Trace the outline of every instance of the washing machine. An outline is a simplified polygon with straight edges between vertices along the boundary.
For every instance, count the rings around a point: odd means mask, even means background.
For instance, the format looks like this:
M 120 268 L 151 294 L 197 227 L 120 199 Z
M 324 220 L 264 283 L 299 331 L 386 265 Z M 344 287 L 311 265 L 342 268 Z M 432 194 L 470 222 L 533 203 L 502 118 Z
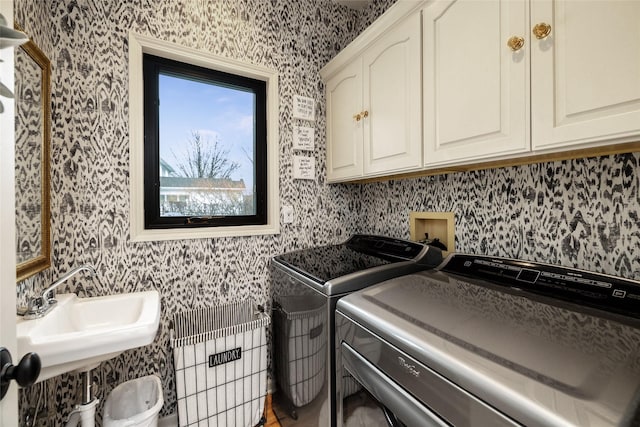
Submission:
M 341 297 L 383 281 L 400 276 L 433 268 L 439 265 L 443 259 L 441 249 L 415 242 L 384 236 L 357 234 L 340 244 L 315 247 L 282 254 L 273 258 L 271 265 L 273 292 L 273 357 L 276 386 L 273 404 L 276 415 L 283 426 L 293 425 L 327 427 L 336 425 L 336 383 L 341 381 L 341 390 L 356 393 L 361 386 L 346 373 L 344 377 L 336 378 L 335 319 L 335 306 Z

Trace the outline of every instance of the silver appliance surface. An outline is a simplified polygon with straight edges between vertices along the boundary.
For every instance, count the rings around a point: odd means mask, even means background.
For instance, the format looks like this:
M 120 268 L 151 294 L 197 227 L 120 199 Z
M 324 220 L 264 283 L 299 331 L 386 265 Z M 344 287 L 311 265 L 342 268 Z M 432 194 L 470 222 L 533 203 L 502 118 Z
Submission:
M 336 425 L 335 401 L 336 383 L 344 380 L 334 376 L 336 364 L 335 345 L 335 307 L 338 300 L 345 295 L 391 278 L 435 267 L 442 262 L 442 254 L 439 249 L 418 243 L 383 236 L 355 235 L 342 244 L 310 248 L 278 255 L 272 259 L 274 368 L 278 391 L 273 395 L 274 408 L 282 426 L 327 427 Z
M 283 271 L 302 283 L 326 295 L 339 295 L 348 293 L 396 276 L 435 267 L 442 261 L 442 253 L 438 248 L 417 243 L 383 236 L 367 235 L 354 235 L 345 243 L 309 248 L 282 254 L 274 257 L 271 262 L 274 267 Z
M 636 425 L 639 419 L 640 385 L 640 332 L 639 309 L 640 283 L 578 270 L 497 258 L 453 254 L 437 269 L 395 278 L 342 298 L 337 304 L 336 332 L 346 370 L 357 376 L 358 367 L 348 367 L 355 352 L 448 423 L 455 425 L 600 426 Z

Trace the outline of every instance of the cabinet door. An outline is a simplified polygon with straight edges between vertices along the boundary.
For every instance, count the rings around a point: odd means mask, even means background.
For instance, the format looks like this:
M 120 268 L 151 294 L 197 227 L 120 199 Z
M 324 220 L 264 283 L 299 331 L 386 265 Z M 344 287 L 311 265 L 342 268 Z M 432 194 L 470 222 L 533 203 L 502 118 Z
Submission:
M 362 160 L 362 141 L 363 137 L 362 120 L 357 121 L 353 116 L 362 111 L 362 60 L 358 58 L 326 82 L 327 121 L 327 180 L 331 182 L 362 176 L 363 171 Z
M 477 161 L 486 158 L 530 151 L 528 77 L 529 79 L 528 6 L 523 0 L 450 0 L 432 3 L 424 9 L 423 57 L 424 77 L 423 86 L 424 112 L 424 164 L 430 166 Z M 512 35 L 524 38 L 524 47 L 514 52 L 506 44 Z
M 545 38 L 539 40 L 532 34 L 532 136 L 534 149 L 565 147 L 580 144 L 596 145 L 600 143 L 609 143 L 613 140 L 627 141 L 640 133 L 640 1 L 634 0 L 554 1 L 548 0 L 542 1 L 534 0 L 531 4 L 531 27 L 539 23 L 551 24 L 551 33 Z
M 408 17 L 387 32 L 363 53 L 363 106 L 367 114 L 363 120 L 364 130 L 364 171 L 365 175 L 408 170 L 422 167 L 421 101 L 421 17 L 419 12 Z

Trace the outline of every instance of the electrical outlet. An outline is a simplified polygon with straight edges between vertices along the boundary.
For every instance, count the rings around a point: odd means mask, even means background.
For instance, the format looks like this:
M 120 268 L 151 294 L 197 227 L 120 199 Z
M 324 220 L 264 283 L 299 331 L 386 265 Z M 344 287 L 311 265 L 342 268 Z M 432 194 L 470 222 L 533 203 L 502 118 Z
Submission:
M 288 223 L 293 223 L 294 219 L 294 210 L 292 206 L 288 205 L 282 207 L 282 213 L 283 223 L 290 224 Z

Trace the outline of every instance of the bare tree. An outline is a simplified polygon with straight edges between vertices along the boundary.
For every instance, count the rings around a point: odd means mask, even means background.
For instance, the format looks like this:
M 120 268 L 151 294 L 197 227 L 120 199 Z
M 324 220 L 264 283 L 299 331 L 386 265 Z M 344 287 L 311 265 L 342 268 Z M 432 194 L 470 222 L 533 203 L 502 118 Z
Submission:
M 206 178 L 231 179 L 231 174 L 239 168 L 240 164 L 234 161 L 229 161 L 229 151 L 222 148 L 217 136 L 213 142 L 209 139 L 204 139 L 200 133 L 192 130 L 191 137 L 187 142 L 188 146 L 185 154 L 180 159 L 172 150 L 172 153 L 176 161 L 177 169 L 182 176 L 190 178 Z

